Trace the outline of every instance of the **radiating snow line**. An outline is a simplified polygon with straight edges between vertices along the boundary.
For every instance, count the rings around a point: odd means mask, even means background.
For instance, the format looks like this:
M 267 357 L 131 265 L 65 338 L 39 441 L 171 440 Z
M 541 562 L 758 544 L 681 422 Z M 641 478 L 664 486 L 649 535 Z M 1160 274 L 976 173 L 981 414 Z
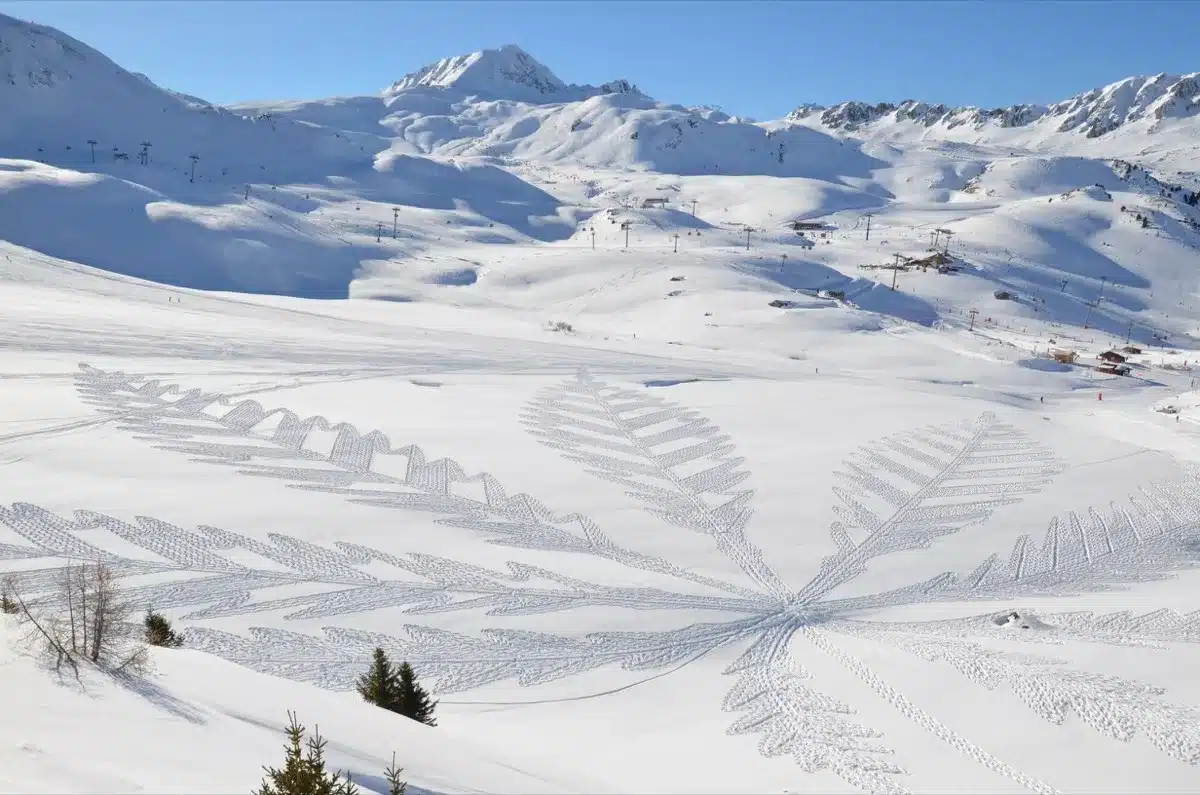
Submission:
M 835 646 L 826 637 L 810 628 L 803 627 L 798 630 L 809 642 L 841 663 L 874 690 L 903 715 L 910 720 L 976 762 L 1040 795 L 1058 795 L 1058 790 L 1013 768 L 972 743 L 926 713 L 889 685 L 861 661 Z
M 631 683 L 615 688 L 583 695 L 549 699 L 507 702 L 491 701 L 455 701 L 440 699 L 438 703 L 460 705 L 485 706 L 507 706 L 538 705 L 582 701 L 621 693 L 639 686 L 670 675 L 697 661 L 721 647 L 714 646 L 703 650 L 672 668 Z

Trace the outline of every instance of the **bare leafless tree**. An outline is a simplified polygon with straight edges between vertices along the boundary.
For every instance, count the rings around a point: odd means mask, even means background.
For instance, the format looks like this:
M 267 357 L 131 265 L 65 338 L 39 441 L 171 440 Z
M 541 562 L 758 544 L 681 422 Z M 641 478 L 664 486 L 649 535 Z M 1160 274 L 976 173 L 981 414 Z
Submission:
M 61 672 L 62 666 L 66 663 L 78 677 L 78 661 L 72 656 L 69 644 L 65 644 L 62 639 L 63 629 L 61 617 L 55 614 L 45 614 L 33 607 L 22 597 L 14 579 L 10 577 L 5 580 L 5 596 L 17 608 L 14 612 L 23 631 L 18 640 L 18 644 L 24 649 L 35 652 L 52 664 L 57 672 Z
M 9 578 L 4 584 L 4 593 L 14 605 L 17 622 L 25 630 L 19 640 L 25 648 L 40 655 L 59 672 L 65 664 L 78 674 L 80 663 L 86 662 L 113 673 L 141 674 L 149 671 L 150 658 L 146 644 L 141 640 L 138 625 L 133 621 L 135 607 L 121 592 L 115 572 L 103 562 L 71 564 L 61 569 L 52 591 L 30 598 L 22 594 L 18 579 Z

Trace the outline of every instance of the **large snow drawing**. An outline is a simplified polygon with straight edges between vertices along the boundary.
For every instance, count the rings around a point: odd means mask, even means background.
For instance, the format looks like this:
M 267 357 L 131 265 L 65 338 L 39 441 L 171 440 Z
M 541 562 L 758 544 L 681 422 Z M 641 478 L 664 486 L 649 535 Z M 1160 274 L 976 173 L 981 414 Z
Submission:
M 1147 684 L 1075 669 L 1043 651 L 1066 641 L 1138 646 L 1200 641 L 1200 615 L 1161 610 L 1142 615 L 971 611 L 971 602 L 1062 597 L 1170 577 L 1200 560 L 1200 490 L 1192 476 L 1144 488 L 1122 504 L 1052 519 L 1039 542 L 1023 536 L 1007 556 L 992 554 L 967 573 L 947 573 L 894 590 L 847 598 L 832 598 L 832 591 L 861 577 L 871 559 L 932 544 L 1045 487 L 1057 469 L 1052 454 L 988 413 L 967 425 L 926 428 L 874 443 L 845 462 L 832 537 L 836 547 L 805 584 L 786 583 L 750 538 L 752 491 L 741 487 L 748 475 L 727 436 L 700 415 L 642 391 L 614 387 L 582 374 L 532 399 L 523 418 L 530 433 L 596 477 L 617 483 L 664 523 L 701 535 L 744 574 L 744 583 L 701 575 L 619 544 L 588 516 L 558 513 L 526 494 L 510 495 L 491 474 L 471 475 L 451 459 L 429 460 L 418 446 L 393 447 L 384 435 L 223 396 L 83 366 L 77 380 L 82 397 L 125 429 L 165 449 L 381 508 L 436 511 L 444 524 L 476 531 L 492 543 L 522 549 L 586 555 L 674 579 L 679 589 L 613 586 L 513 561 L 504 572 L 423 554 L 397 555 L 347 542 L 327 548 L 276 534 L 267 543 L 209 527 L 187 530 L 144 517 L 134 524 L 83 511 L 68 519 L 22 503 L 0 512 L 0 519 L 31 546 L 0 546 L 0 558 L 102 558 L 124 573 L 189 572 L 199 575 L 141 587 L 137 595 L 161 609 L 195 607 L 191 620 L 290 609 L 284 619 L 340 616 L 390 606 L 421 614 L 482 609 L 493 615 L 522 616 L 600 606 L 647 610 L 716 611 L 728 618 L 661 631 L 599 632 L 583 637 L 493 628 L 473 637 L 414 623 L 399 637 L 330 626 L 320 636 L 258 627 L 245 636 L 191 626 L 188 643 L 257 670 L 338 689 L 349 689 L 376 645 L 414 664 L 445 694 L 511 679 L 530 686 L 608 666 L 650 671 L 680 667 L 727 646 L 739 649 L 723 709 L 735 713 L 729 733 L 759 735 L 762 754 L 791 756 L 805 771 L 829 770 L 865 792 L 904 793 L 904 766 L 879 732 L 860 724 L 853 707 L 829 696 L 802 666 L 805 654 L 827 655 L 853 673 L 908 719 L 964 755 L 1034 792 L 1057 792 L 939 722 L 845 649 L 839 638 L 869 639 L 929 661 L 946 663 L 983 688 L 1007 687 L 1036 714 L 1055 724 L 1070 715 L 1117 741 L 1143 736 L 1165 753 L 1188 764 L 1200 763 L 1200 710 L 1172 703 Z M 963 605 L 960 618 L 918 622 L 870 620 L 863 615 L 881 608 L 934 602 Z M 94 530 L 107 531 L 150 553 L 144 560 L 114 555 L 86 542 Z M 322 593 L 251 602 L 259 589 L 304 583 L 333 586 Z M 223 552 L 246 549 L 279 565 L 267 571 L 239 565 Z M 338 433 L 328 454 L 304 447 L 313 428 Z M 388 563 L 398 575 L 388 580 L 363 570 L 370 563 Z M 1001 650 L 996 640 L 1042 648 L 1043 654 Z M 31 584 L 54 575 L 48 569 L 25 573 Z

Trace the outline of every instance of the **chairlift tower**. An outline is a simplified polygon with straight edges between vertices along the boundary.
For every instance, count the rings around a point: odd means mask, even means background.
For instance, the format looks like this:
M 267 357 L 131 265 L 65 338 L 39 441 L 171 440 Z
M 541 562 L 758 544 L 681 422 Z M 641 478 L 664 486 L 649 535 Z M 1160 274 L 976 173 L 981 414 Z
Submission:
M 746 250 L 750 250 L 750 236 L 753 231 L 759 231 L 747 224 L 744 229 L 746 236 Z

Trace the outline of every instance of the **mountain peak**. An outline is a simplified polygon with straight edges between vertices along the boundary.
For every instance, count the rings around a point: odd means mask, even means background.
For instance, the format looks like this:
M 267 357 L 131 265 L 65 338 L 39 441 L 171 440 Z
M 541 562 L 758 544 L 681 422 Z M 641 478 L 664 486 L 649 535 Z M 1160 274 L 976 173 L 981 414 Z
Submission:
M 0 14 L 0 74 L 7 85 L 28 88 L 51 87 L 72 79 L 74 71 L 86 67 L 93 68 L 98 64 L 113 71 L 120 68 L 98 52 L 55 29 L 6 15 Z
M 546 95 L 559 92 L 568 87 L 546 67 L 518 46 L 510 44 L 496 49 L 487 49 L 469 54 L 442 59 L 407 75 L 388 89 L 388 93 L 417 88 L 455 88 L 471 93 L 491 96 L 508 97 L 514 93 Z
M 387 96 L 414 89 L 446 89 L 486 98 L 515 100 L 533 103 L 575 101 L 598 95 L 613 94 L 643 95 L 634 84 L 621 78 L 598 86 L 566 84 L 549 69 L 517 45 L 509 44 L 495 49 L 486 49 L 466 55 L 444 58 L 407 75 L 384 91 Z

